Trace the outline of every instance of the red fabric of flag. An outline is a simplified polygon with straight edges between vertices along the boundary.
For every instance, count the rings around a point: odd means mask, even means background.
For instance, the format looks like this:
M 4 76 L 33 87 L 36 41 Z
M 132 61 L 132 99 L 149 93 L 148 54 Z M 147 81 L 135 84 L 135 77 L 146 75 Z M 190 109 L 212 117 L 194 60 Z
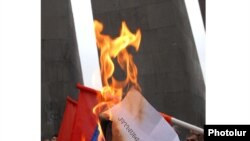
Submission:
M 79 84 L 77 84 L 77 88 L 80 89 L 80 93 L 78 97 L 78 104 L 77 108 L 75 121 L 71 139 L 71 141 L 91 141 L 92 138 L 94 133 L 97 126 L 97 117 L 93 114 L 92 110 L 97 103 L 97 91 L 94 90 L 83 86 Z
M 58 137 L 58 141 L 70 141 L 71 137 L 71 135 L 74 123 L 76 110 L 77 108 L 77 102 L 72 99 L 69 97 L 67 97 L 66 105 L 63 117 L 59 131 Z

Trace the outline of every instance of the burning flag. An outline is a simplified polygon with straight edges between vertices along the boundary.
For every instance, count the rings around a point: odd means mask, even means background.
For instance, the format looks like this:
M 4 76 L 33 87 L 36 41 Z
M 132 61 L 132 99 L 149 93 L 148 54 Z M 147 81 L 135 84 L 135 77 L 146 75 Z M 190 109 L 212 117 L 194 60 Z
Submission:
M 94 21 L 98 49 L 100 50 L 100 55 L 101 73 L 103 84 L 103 89 L 99 92 L 89 88 L 82 86 L 78 83 L 77 87 L 81 90 L 78 98 L 77 107 L 75 110 L 75 119 L 68 119 L 73 121 L 72 130 L 71 135 L 71 141 L 131 141 L 155 141 L 153 140 L 162 141 L 178 141 L 179 139 L 177 135 L 173 129 L 165 120 L 147 101 L 140 93 L 141 89 L 137 80 L 137 68 L 134 62 L 133 57 L 127 50 L 128 47 L 132 47 L 138 52 L 141 39 L 141 31 L 138 29 L 134 35 L 129 29 L 124 21 L 122 24 L 120 35 L 116 38 L 112 39 L 110 36 L 102 34 L 103 28 L 104 28 L 103 24 L 97 21 Z M 115 68 L 113 61 L 115 58 L 122 70 L 126 72 L 126 76 L 125 80 L 121 81 L 116 80 L 113 75 Z M 129 91 L 126 93 L 123 89 L 130 87 Z M 104 125 L 105 119 L 108 124 Z M 60 130 L 60 137 L 62 134 Z
M 197 129 L 202 134 L 203 130 L 167 115 L 158 113 L 147 101 L 142 95 L 140 86 L 137 80 L 137 68 L 133 60 L 133 56 L 127 50 L 128 47 L 132 47 L 138 52 L 141 39 L 141 31 L 138 29 L 134 35 L 128 28 L 125 22 L 123 22 L 119 36 L 113 39 L 108 35 L 101 34 L 104 28 L 103 24 L 97 21 L 94 21 L 98 49 L 100 50 L 100 56 L 101 74 L 103 86 L 102 90 L 99 92 L 89 88 L 87 88 L 78 84 L 80 91 L 74 122 L 74 124 L 71 136 L 71 141 L 141 141 L 179 141 L 179 137 L 169 124 L 170 123 L 176 123 L 192 129 Z M 115 58 L 122 70 L 126 72 L 126 78 L 122 82 L 114 78 L 113 74 L 115 70 L 115 66 L 113 62 Z M 129 91 L 125 93 L 124 88 L 129 88 Z
M 119 103 L 107 111 L 102 113 L 102 117 L 109 119 L 112 123 L 111 124 L 111 133 L 105 137 L 108 138 L 108 141 L 163 141 L 179 141 L 178 136 L 174 130 L 165 120 L 147 101 L 135 88 L 131 88 L 123 100 Z M 112 118 L 108 117 L 111 112 Z
M 99 135 L 98 140 L 101 141 L 105 136 L 107 141 L 118 141 L 123 140 L 127 141 L 131 140 L 138 141 L 151 141 L 155 140 L 159 141 L 163 140 L 174 141 L 178 141 L 179 139 L 177 135 L 170 125 L 165 120 L 146 100 L 140 93 L 141 89 L 137 80 L 137 68 L 134 62 L 133 57 L 127 50 L 128 47 L 132 47 L 138 52 L 141 39 L 141 31 L 138 29 L 135 34 L 130 31 L 123 20 L 121 30 L 119 36 L 113 39 L 108 35 L 101 34 L 104 28 L 103 24 L 95 20 L 94 22 L 98 49 L 100 50 L 100 57 L 101 73 L 103 84 L 103 88 L 98 99 L 98 104 L 93 108 L 93 112 L 96 116 L 111 122 L 110 127 L 105 129 L 100 126 L 105 126 L 98 121 L 99 131 Z M 121 69 L 126 72 L 126 76 L 125 80 L 121 81 L 116 80 L 113 75 L 115 68 L 113 60 L 116 59 Z M 130 86 L 132 87 L 126 95 L 123 89 Z M 123 101 L 121 97 L 125 97 Z M 112 137 L 107 137 L 107 134 Z
M 113 107 L 107 111 L 100 114 L 100 117 L 105 120 L 105 119 L 111 123 L 110 129 L 102 123 L 102 128 L 105 132 L 104 134 L 107 141 L 118 141 L 122 139 L 127 141 L 128 140 L 141 140 L 145 141 L 165 139 L 164 135 L 167 136 L 169 141 L 177 141 L 178 137 L 173 130 L 164 120 L 161 116 L 143 97 L 138 91 L 132 88 L 121 102 Z M 91 111 L 91 105 L 95 105 L 96 99 L 100 93 L 92 89 L 87 88 L 79 84 L 77 86 L 80 90 L 79 98 L 78 102 L 82 104 L 77 104 L 77 102 L 68 97 L 64 114 L 63 118 L 59 132 L 58 141 L 100 141 L 105 139 L 101 136 L 98 140 L 98 136 L 101 135 L 97 127 L 97 120 L 90 111 Z M 112 119 L 108 116 L 112 114 Z M 78 113 L 76 117 L 76 112 Z

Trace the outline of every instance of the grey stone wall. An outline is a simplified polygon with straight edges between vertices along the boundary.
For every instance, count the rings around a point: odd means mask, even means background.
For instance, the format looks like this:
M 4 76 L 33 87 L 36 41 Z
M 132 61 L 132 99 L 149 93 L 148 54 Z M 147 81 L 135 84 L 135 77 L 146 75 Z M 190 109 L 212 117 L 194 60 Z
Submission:
M 75 32 L 70 1 L 71 0 L 42 0 L 41 7 L 42 5 L 41 26 L 41 54 L 42 58 L 41 59 L 41 80 L 42 78 L 41 86 L 41 104 L 41 130 L 42 138 L 50 138 L 52 135 L 57 133 L 60 125 L 64 110 L 67 96 L 71 96 L 73 98 L 77 98 L 78 91 L 76 88 L 76 83 L 78 82 L 82 83 L 82 77 L 78 51 L 76 41 Z

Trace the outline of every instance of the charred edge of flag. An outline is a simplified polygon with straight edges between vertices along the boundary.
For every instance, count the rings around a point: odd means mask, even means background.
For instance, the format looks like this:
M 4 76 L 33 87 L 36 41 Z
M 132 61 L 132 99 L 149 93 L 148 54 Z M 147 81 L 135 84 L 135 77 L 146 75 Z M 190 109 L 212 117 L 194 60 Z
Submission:
M 112 121 L 111 121 L 106 118 L 102 116 L 99 117 L 102 131 L 106 141 L 112 141 Z
M 205 131 L 204 133 L 205 141 L 216 140 L 216 139 L 221 140 L 223 138 L 233 138 L 237 140 L 245 141 L 249 141 L 250 139 L 250 125 L 205 125 L 204 127 Z

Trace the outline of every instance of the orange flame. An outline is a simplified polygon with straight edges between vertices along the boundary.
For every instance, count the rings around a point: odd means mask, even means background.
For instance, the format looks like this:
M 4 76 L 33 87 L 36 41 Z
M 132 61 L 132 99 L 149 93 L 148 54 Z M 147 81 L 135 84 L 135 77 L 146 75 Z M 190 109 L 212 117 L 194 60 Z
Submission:
M 121 101 L 122 99 L 123 90 L 126 86 L 131 85 L 138 89 L 140 91 L 141 89 L 137 81 L 137 68 L 133 60 L 133 57 L 127 50 L 128 47 L 134 47 L 138 52 L 141 39 L 141 31 L 138 29 L 135 34 L 131 33 L 128 28 L 125 22 L 123 20 L 121 29 L 120 34 L 117 38 L 113 39 L 108 35 L 101 34 L 104 28 L 103 24 L 96 20 L 94 21 L 96 37 L 98 49 L 100 50 L 100 57 L 101 73 L 103 84 L 103 89 L 101 90 L 101 94 L 98 98 L 99 103 L 94 107 L 93 112 L 97 115 L 105 111 Z M 115 68 L 114 64 L 112 59 L 117 59 L 117 61 L 122 70 L 126 72 L 126 76 L 125 80 L 121 81 L 116 80 L 113 75 Z M 112 117 L 110 112 L 108 117 L 111 121 Z

